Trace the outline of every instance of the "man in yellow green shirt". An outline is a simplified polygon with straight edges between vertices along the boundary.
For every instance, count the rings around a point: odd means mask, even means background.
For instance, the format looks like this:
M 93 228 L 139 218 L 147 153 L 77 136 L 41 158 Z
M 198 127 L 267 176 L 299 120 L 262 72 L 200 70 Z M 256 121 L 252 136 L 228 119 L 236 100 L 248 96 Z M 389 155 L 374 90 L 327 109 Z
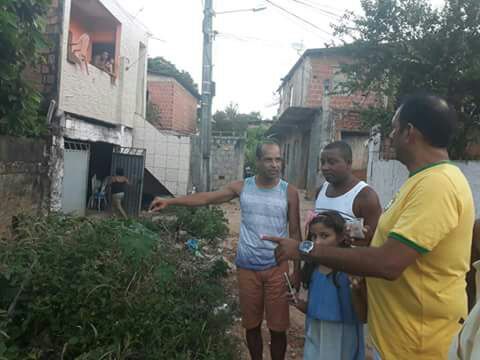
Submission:
M 410 177 L 388 205 L 380 219 L 370 248 L 335 248 L 316 246 L 309 250 L 309 246 L 299 246 L 295 240 L 265 237 L 279 243 L 276 254 L 278 261 L 300 258 L 322 264 L 340 271 L 367 277 L 368 301 L 368 323 L 372 341 L 376 349 L 378 360 L 438 360 L 447 359 L 449 346 L 467 315 L 467 303 L 465 275 L 469 268 L 471 242 L 474 219 L 474 208 L 473 197 L 468 182 L 460 170 L 449 162 L 447 149 L 455 129 L 456 113 L 444 99 L 430 95 L 417 95 L 408 98 L 398 109 L 392 121 L 393 130 L 390 135 L 397 158 L 410 170 Z

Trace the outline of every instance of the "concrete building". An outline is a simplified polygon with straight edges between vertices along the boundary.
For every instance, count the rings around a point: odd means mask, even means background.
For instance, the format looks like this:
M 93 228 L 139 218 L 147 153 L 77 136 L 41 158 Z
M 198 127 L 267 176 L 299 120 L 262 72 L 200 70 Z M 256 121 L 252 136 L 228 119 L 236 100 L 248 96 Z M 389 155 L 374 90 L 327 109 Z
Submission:
M 197 110 L 200 97 L 197 91 L 183 84 L 182 80 L 168 74 L 148 72 L 148 97 L 150 102 L 156 109 L 157 117 L 149 119 L 149 121 L 138 120 L 134 132 L 134 146 L 146 149 L 146 169 L 144 194 L 148 199 L 157 194 L 165 191 L 173 195 L 186 195 L 192 187 L 191 174 L 191 161 L 192 137 L 196 136 L 197 130 Z
M 134 125 L 145 118 L 146 104 L 146 65 L 148 34 L 145 28 L 140 24 L 114 0 L 53 0 L 48 15 L 48 24 L 46 30 L 51 46 L 46 52 L 48 63 L 41 67 L 38 79 L 46 103 L 54 101 L 61 116 L 59 123 L 53 126 L 52 150 L 57 153 L 53 176 L 57 179 L 52 185 L 52 210 L 83 214 L 91 194 L 91 180 L 94 175 L 102 182 L 117 167 L 123 167 L 131 183 L 126 198 L 126 207 L 130 213 L 138 212 L 143 179 L 144 150 L 132 148 L 133 144 Z
M 367 158 L 368 152 L 366 145 L 369 134 L 368 129 L 363 129 L 358 115 L 358 108 L 378 104 L 376 97 L 359 94 L 348 95 L 340 89 L 340 85 L 345 79 L 344 74 L 340 73 L 340 65 L 350 61 L 343 48 L 328 48 L 324 49 L 308 49 L 300 58 L 283 79 L 278 91 L 280 99 L 278 114 L 278 119 L 268 131 L 268 135 L 276 138 L 280 141 L 285 164 L 283 177 L 291 183 L 302 189 L 306 189 L 310 196 L 320 184 L 322 180 L 320 173 L 319 156 L 322 148 L 328 143 L 335 140 L 344 140 L 352 146 L 354 154 L 353 165 L 354 172 L 361 178 L 366 179 Z

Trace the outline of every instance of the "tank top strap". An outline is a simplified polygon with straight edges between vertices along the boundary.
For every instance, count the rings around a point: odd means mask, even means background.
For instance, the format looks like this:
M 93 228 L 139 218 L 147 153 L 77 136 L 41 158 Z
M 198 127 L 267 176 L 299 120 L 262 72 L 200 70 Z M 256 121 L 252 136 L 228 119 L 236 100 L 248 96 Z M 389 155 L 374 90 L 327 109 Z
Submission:
M 350 189 L 351 196 L 352 196 L 354 200 L 358 194 L 365 188 L 369 186 L 366 182 L 362 181 L 360 181 L 351 191 Z
M 319 193 L 317 197 L 324 196 L 326 196 L 326 192 L 328 188 L 329 184 L 326 180 L 322 185 Z
M 242 192 L 247 192 L 252 190 L 252 186 L 253 188 L 256 186 L 255 183 L 255 177 L 249 177 L 244 179 L 244 183 L 243 185 Z
M 285 192 L 286 194 L 288 187 L 288 182 L 284 181 L 286 180 L 280 179 L 279 186 L 280 191 Z

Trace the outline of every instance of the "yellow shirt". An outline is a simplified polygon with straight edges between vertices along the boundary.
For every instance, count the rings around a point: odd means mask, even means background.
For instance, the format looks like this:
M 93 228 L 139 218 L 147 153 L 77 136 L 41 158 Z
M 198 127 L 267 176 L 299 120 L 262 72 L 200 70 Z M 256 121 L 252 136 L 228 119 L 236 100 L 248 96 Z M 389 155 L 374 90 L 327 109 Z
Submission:
M 466 318 L 467 310 L 466 286 L 465 275 L 469 269 L 471 244 L 474 221 L 474 204 L 470 187 L 462 172 L 455 166 L 447 162 L 439 162 L 426 167 L 412 174 L 389 205 L 381 217 L 371 245 L 378 248 L 390 237 L 407 245 L 418 251 L 421 255 L 415 263 L 409 266 L 397 280 L 390 281 L 368 277 L 368 323 L 372 339 L 383 360 L 438 360 L 447 359 L 449 346 L 460 327 L 460 320 Z

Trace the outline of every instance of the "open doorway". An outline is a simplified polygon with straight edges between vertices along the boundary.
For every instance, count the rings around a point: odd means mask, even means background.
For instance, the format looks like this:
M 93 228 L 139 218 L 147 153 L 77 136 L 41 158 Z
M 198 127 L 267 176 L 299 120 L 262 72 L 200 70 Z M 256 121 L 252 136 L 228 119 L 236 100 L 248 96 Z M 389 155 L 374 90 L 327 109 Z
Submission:
M 112 160 L 113 145 L 108 143 L 100 142 L 96 142 L 94 143 L 90 143 L 90 162 L 88 179 L 89 179 L 87 199 L 90 200 L 92 198 L 94 187 L 98 189 L 98 185 L 105 187 L 108 181 L 108 178 L 110 175 Z M 90 203 L 89 205 L 91 208 L 93 204 L 89 201 Z M 103 205 L 105 209 L 105 201 Z M 96 181 L 93 180 L 95 176 Z

